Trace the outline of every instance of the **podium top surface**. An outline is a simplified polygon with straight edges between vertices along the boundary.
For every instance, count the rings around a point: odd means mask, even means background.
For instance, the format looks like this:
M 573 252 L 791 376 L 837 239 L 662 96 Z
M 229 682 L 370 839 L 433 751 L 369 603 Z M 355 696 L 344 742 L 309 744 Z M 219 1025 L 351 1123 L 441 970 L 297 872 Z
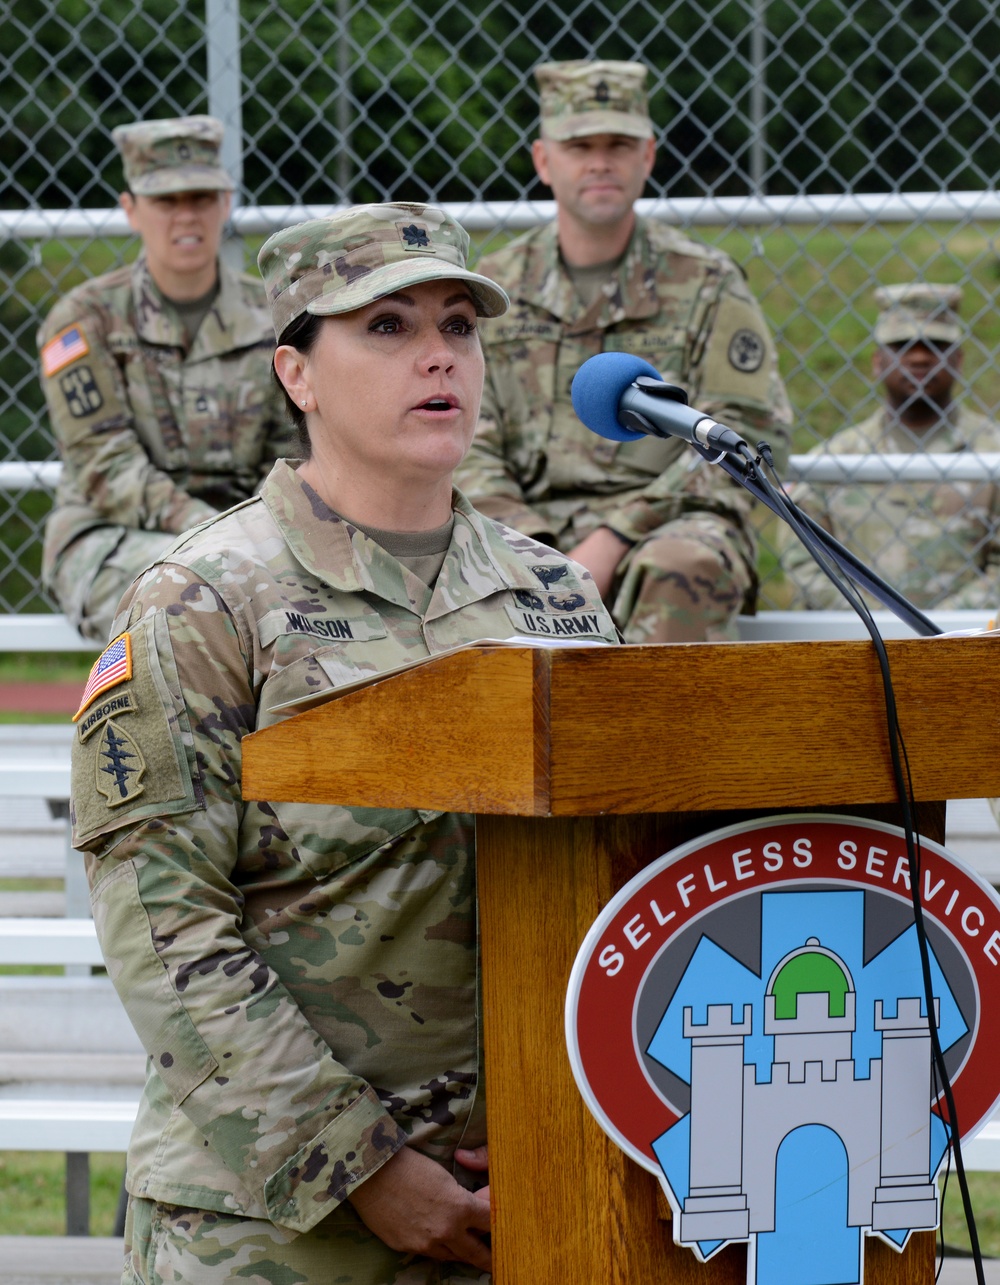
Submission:
M 892 802 L 895 798 L 882 683 L 871 642 L 824 642 L 687 644 L 593 648 L 470 647 L 427 662 L 280 722 L 244 739 L 243 791 L 246 798 L 537 816 L 571 816 Z M 927 800 L 1000 795 L 1000 639 L 988 636 L 887 641 L 886 646 L 916 799 Z

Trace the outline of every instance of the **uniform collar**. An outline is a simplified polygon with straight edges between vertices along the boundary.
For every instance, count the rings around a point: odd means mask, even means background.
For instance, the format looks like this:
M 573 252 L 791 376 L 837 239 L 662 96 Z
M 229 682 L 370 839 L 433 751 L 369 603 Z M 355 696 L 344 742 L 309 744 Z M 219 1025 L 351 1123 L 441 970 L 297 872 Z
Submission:
M 245 297 L 240 275 L 219 261 L 219 290 L 195 337 L 189 356 L 195 360 L 202 360 L 273 340 L 273 332 L 265 306 L 253 307 Z M 152 276 L 144 253 L 140 253 L 133 266 L 132 291 L 137 333 L 141 339 L 149 344 L 181 348 L 186 347 L 186 336 L 175 310 L 167 304 Z
M 920 437 L 910 432 L 896 420 L 889 409 L 884 407 L 876 416 L 880 431 L 877 447 L 880 451 L 890 453 L 920 453 L 927 449 L 934 453 L 947 453 L 967 449 L 969 443 L 963 428 L 963 411 L 958 403 L 952 401 L 947 411 L 931 434 Z
M 652 252 L 642 219 L 637 217 L 633 233 L 621 262 L 610 278 L 614 283 L 613 292 L 600 294 L 586 310 L 560 260 L 556 222 L 545 225 L 529 238 L 524 257 L 524 269 L 517 290 L 517 301 L 543 308 L 559 320 L 570 334 L 606 328 L 624 321 L 638 321 L 656 315 L 660 310 Z
M 492 523 L 482 517 L 459 491 L 452 492 L 455 522 L 448 550 L 425 614 L 416 609 L 407 587 L 407 574 L 402 566 L 378 544 L 331 510 L 298 475 L 292 461 L 278 460 L 261 489 L 261 497 L 297 560 L 311 573 L 337 591 L 369 593 L 431 620 L 505 590 L 525 589 L 538 591 L 538 578 L 509 545 Z M 533 544 L 523 537 L 526 550 Z

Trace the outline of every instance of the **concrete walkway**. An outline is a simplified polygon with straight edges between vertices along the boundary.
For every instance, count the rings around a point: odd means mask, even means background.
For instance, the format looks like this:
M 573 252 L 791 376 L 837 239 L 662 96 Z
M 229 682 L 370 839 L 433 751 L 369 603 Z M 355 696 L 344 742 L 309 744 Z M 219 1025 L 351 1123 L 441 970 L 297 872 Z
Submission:
M 0 1237 L 0 1285 L 119 1285 L 122 1261 L 122 1242 L 114 1238 L 76 1238 L 29 1236 L 25 1237 Z M 948 1257 L 944 1261 L 938 1285 L 976 1285 L 976 1275 L 971 1259 Z M 991 1259 L 984 1262 L 986 1285 L 1000 1285 L 1000 1259 Z
M 121 1278 L 123 1255 L 122 1243 L 118 1238 L 26 1236 L 22 1237 L 0 1237 L 0 1285 L 117 1285 Z
M 952 1257 L 944 1258 L 942 1270 L 938 1279 L 940 1285 L 976 1285 L 977 1279 L 974 1265 L 971 1259 Z M 1000 1285 L 1000 1259 L 984 1259 L 984 1274 L 987 1285 Z

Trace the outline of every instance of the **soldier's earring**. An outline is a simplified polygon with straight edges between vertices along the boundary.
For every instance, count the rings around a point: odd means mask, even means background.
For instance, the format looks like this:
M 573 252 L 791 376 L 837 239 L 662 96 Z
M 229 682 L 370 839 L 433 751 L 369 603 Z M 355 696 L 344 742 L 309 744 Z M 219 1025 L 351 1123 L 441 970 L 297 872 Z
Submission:
M 303 399 L 301 404 L 303 409 L 305 409 L 306 408 L 308 403 L 308 399 Z

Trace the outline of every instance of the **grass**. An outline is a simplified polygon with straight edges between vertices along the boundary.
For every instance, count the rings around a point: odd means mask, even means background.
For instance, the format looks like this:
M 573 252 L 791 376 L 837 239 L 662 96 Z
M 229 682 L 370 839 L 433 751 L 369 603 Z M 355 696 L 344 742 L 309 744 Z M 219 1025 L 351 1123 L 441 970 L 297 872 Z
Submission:
M 53 653 L 10 653 L 0 652 L 0 683 L 48 682 L 85 683 L 96 656 L 96 649 L 94 655 L 85 652 Z
M 30 1151 L 26 1152 L 0 1152 L 0 1189 L 4 1193 L 0 1205 L 0 1235 L 31 1235 L 48 1236 L 65 1235 L 65 1157 L 60 1153 Z M 91 1235 L 98 1236 L 113 1236 L 115 1217 L 124 1170 L 125 1157 L 115 1153 L 90 1153 Z
M 0 725 L 16 725 L 61 724 L 67 721 L 68 715 L 33 711 L 29 712 L 5 711 L 0 711 Z
M 0 893 L 19 891 L 61 891 L 63 887 L 63 878 L 13 877 L 2 877 L 0 881 Z
M 0 1187 L 5 1197 L 0 1203 L 0 1235 L 62 1235 L 65 1229 L 64 1158 L 61 1154 L 39 1152 L 0 1152 Z M 124 1162 L 124 1156 L 111 1153 L 91 1154 L 91 1230 L 93 1235 L 108 1236 L 112 1234 Z M 1000 1173 L 971 1173 L 968 1178 L 982 1253 L 989 1257 L 1000 1257 Z M 946 1246 L 953 1250 L 969 1250 L 970 1246 L 956 1178 L 952 1177 L 948 1185 L 943 1214 Z
M 986 1172 L 974 1172 L 967 1175 L 973 1211 L 981 1250 L 984 1256 L 1000 1258 L 1000 1173 Z M 947 1186 L 942 1219 L 947 1247 L 972 1252 L 957 1179 L 953 1172 Z
M 995 357 L 1000 350 L 1000 316 L 997 307 L 999 226 L 930 224 L 905 230 L 895 225 L 861 229 L 844 226 L 784 229 L 755 240 L 746 230 L 727 234 L 716 239 L 744 267 L 776 337 L 781 367 L 797 417 L 793 447 L 802 451 L 873 408 L 877 395 L 870 382 L 871 332 L 877 314 L 874 286 L 919 279 L 963 285 L 962 313 L 973 335 L 965 345 L 965 379 L 979 401 L 989 409 L 1000 405 L 1000 374 Z

